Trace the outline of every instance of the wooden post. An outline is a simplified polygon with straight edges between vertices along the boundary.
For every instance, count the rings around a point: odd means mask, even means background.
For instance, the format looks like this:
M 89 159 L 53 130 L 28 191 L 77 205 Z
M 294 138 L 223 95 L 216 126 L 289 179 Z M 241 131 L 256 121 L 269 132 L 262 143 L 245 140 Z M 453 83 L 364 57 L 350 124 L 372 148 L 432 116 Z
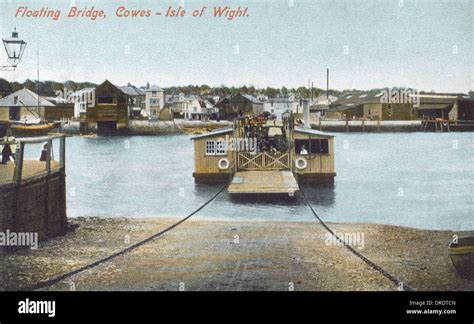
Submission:
M 377 119 L 377 126 L 379 132 L 380 130 L 380 119 Z
M 19 183 L 21 182 L 22 176 L 23 163 L 24 153 L 24 144 L 25 143 L 21 142 L 17 145 L 15 156 L 15 161 L 14 178 L 14 182 Z
M 65 159 L 66 149 L 65 140 L 66 140 L 65 136 L 64 136 L 60 138 L 60 167 L 63 169 L 65 169 L 65 163 L 66 163 Z
M 365 132 L 365 121 L 366 120 L 362 119 L 362 132 Z
M 46 170 L 48 174 L 48 176 L 51 172 L 51 156 L 52 140 L 48 140 L 47 143 L 47 148 L 46 165 Z
M 349 132 L 349 123 L 347 122 L 349 122 L 347 118 L 346 121 L 346 132 Z

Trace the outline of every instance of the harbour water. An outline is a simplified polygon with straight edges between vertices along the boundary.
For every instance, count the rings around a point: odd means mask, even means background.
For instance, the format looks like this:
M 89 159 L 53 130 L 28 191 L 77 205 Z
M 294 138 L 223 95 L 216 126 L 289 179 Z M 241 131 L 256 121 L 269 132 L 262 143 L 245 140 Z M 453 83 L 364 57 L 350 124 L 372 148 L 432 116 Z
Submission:
M 378 134 L 336 133 L 335 152 L 337 178 L 333 187 L 303 187 L 319 215 L 327 221 L 387 224 L 429 229 L 474 230 L 474 133 L 390 133 Z M 193 179 L 193 145 L 189 135 L 152 136 L 82 138 L 77 136 L 67 139 L 67 208 L 69 217 L 158 217 L 183 216 L 192 211 L 214 194 L 221 187 L 195 185 Z M 254 199 L 250 200 L 232 199 L 225 193 L 195 217 L 215 219 L 254 219 L 271 221 L 288 220 L 314 220 L 313 216 L 299 195 L 291 200 Z M 30 158 L 37 158 L 41 147 L 31 146 L 25 154 Z

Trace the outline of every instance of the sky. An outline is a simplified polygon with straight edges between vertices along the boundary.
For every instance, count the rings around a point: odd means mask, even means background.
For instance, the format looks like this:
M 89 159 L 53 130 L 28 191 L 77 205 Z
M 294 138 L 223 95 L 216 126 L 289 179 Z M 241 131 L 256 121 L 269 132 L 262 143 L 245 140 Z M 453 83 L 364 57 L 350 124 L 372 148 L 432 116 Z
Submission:
M 330 89 L 366 89 L 397 86 L 407 86 L 421 91 L 456 92 L 467 92 L 474 89 L 473 21 L 474 17 L 474 0 L 366 0 L 277 0 L 239 1 L 235 0 L 123 1 L 38 0 L 34 1 L 0 0 L 0 37 L 9 37 L 14 27 L 28 44 L 22 61 L 15 72 L 0 72 L 0 77 L 12 81 L 23 81 L 28 78 L 36 80 L 37 52 L 39 47 L 40 80 L 102 82 L 107 79 L 118 85 L 130 83 L 140 86 L 149 83 L 166 87 L 177 85 L 199 84 L 236 86 L 251 85 L 258 87 L 291 87 L 307 86 L 310 79 L 315 87 L 326 88 L 326 68 L 330 68 Z M 18 6 L 27 6 L 32 10 L 39 10 L 43 7 L 61 11 L 60 19 L 15 17 Z M 248 17 L 240 17 L 233 20 L 211 17 L 214 6 L 248 7 Z M 104 10 L 106 18 L 93 21 L 87 18 L 66 18 L 72 4 L 80 9 L 91 8 Z M 122 5 L 129 9 L 152 10 L 152 17 L 119 18 L 115 16 L 116 9 Z M 168 6 L 180 7 L 188 11 L 186 17 L 163 17 Z M 192 17 L 191 12 L 204 6 L 208 7 L 202 17 Z M 0 64 L 6 64 L 6 52 L 0 50 Z M 162 16 L 155 16 L 156 11 L 163 12 Z

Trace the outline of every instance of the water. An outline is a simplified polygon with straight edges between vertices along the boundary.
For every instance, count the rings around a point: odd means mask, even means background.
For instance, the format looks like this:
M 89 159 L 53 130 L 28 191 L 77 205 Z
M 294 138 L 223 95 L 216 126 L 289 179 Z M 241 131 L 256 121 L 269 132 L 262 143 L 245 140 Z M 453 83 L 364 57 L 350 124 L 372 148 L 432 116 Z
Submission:
M 318 214 L 327 221 L 387 224 L 429 229 L 474 230 L 474 133 L 449 133 L 339 134 L 335 138 L 337 180 L 334 187 L 312 188 L 304 187 Z M 87 138 L 75 137 L 67 139 L 67 198 L 68 216 L 141 217 L 182 216 L 191 212 L 215 193 L 220 186 L 196 186 L 193 181 L 193 144 L 188 135 L 154 137 L 111 137 Z M 232 199 L 225 193 L 196 217 L 219 219 L 302 220 L 314 220 L 300 196 L 291 201 L 245 201 Z M 25 155 L 36 158 L 41 148 L 33 146 Z

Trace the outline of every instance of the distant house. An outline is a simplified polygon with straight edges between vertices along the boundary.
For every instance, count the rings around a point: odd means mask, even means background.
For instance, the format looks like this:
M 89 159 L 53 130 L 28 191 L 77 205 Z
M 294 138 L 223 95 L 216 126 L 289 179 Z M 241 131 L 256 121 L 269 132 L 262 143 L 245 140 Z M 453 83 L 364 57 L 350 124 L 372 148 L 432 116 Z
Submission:
M 215 108 L 209 99 L 204 99 L 197 95 L 192 94 L 186 97 L 182 92 L 178 95 L 173 95 L 168 97 L 168 104 L 172 109 L 175 116 L 187 119 L 200 120 L 206 120 L 210 118 L 211 114 L 215 113 Z
M 95 88 L 85 88 L 68 95 L 68 101 L 74 103 L 74 118 L 85 121 L 87 109 L 89 106 L 93 106 L 95 103 Z
M 458 93 L 435 93 L 421 92 L 412 96 L 419 102 L 418 113 L 419 119 L 434 119 L 438 118 L 446 120 L 457 121 L 470 121 L 474 120 L 474 98 L 466 94 Z
M 208 119 L 209 114 L 205 101 L 199 96 L 195 95 L 191 95 L 187 97 L 186 96 L 185 100 L 187 103 L 187 112 L 191 119 L 200 120 L 204 120 Z
M 256 116 L 264 112 L 264 106 L 263 102 L 251 95 L 242 94 L 238 94 L 230 98 L 226 98 L 222 100 L 216 105 L 219 109 L 219 114 L 222 119 L 232 120 L 236 118 L 240 115 L 245 116 Z
M 46 98 L 41 96 L 28 89 L 24 88 L 13 93 L 1 99 L 0 100 L 0 119 L 3 120 L 22 121 L 30 123 L 36 123 L 42 121 L 52 122 L 55 121 L 72 118 L 74 110 L 73 104 L 69 104 L 66 100 L 53 97 Z
M 310 104 L 310 109 L 311 117 L 315 118 L 324 117 L 327 110 L 331 108 L 332 104 L 338 100 L 338 97 L 337 97 L 330 95 L 328 96 L 325 94 L 314 99 Z
M 293 96 L 287 96 L 289 97 L 284 97 L 270 98 L 266 99 L 263 103 L 264 111 L 275 115 L 280 121 L 283 113 L 288 112 L 292 112 L 296 114 L 302 113 L 299 100 L 298 100 Z
M 156 116 L 160 115 L 160 111 L 165 107 L 165 99 L 164 90 L 157 86 L 151 86 L 145 90 L 145 111 L 148 116 Z
M 340 98 L 332 104 L 330 109 L 326 110 L 325 115 L 326 119 L 357 119 L 380 120 L 414 120 L 418 118 L 417 111 L 417 107 L 413 104 L 409 102 L 396 102 L 390 99 L 387 95 L 388 91 L 380 90 L 361 93 L 348 94 Z
M 146 98 L 145 90 L 136 87 L 130 84 L 126 86 L 122 86 L 118 88 L 127 95 L 127 99 L 128 113 L 130 118 L 134 118 L 138 117 L 143 109 L 145 109 L 145 96 Z
M 95 106 L 87 108 L 86 119 L 87 128 L 97 127 L 98 134 L 99 133 L 119 130 L 128 127 L 129 117 L 128 95 L 119 87 L 113 85 L 110 81 L 106 80 L 96 88 L 95 95 Z

